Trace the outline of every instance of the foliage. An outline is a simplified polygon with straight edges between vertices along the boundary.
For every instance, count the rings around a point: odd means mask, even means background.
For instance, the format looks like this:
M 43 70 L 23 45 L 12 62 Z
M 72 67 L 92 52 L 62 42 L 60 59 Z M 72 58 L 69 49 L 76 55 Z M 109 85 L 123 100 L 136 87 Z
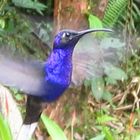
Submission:
M 19 53 L 25 55 L 29 54 L 33 56 L 31 57 L 44 58 L 46 55 L 42 49 L 41 47 L 35 47 L 33 46 L 38 46 L 39 43 L 37 39 L 31 34 L 38 28 L 36 24 L 37 23 L 33 23 L 29 16 L 20 13 L 16 8 L 16 7 L 11 6 L 11 4 L 7 2 L 8 3 L 5 3 L 0 12 L 1 16 L 2 15 L 0 19 L 0 42 L 1 46 L 5 46 L 13 53 L 21 52 Z M 43 28 L 47 30 L 51 30 L 50 27 L 47 26 Z M 48 36 L 50 35 L 46 34 L 46 38 L 48 39 L 49 38 Z M 34 26 L 32 25 L 35 24 Z
M 140 57 L 139 52 L 136 51 L 136 53 L 135 51 L 131 57 L 128 58 L 130 59 L 127 59 L 127 65 L 123 64 L 127 73 L 127 75 L 131 78 L 135 77 L 136 76 L 140 75 L 140 71 L 139 67 L 140 63 Z
M 0 140 L 11 140 L 12 136 L 10 130 L 10 128 L 6 119 L 5 120 L 0 112 Z
M 103 28 L 102 21 L 97 17 L 91 14 L 88 15 L 89 27 L 92 28 Z
M 108 77 L 109 79 L 116 80 L 122 80 L 123 82 L 124 78 L 126 81 L 127 77 L 127 76 L 125 72 L 121 69 L 114 66 L 110 64 L 106 64 L 104 65 L 105 73 Z
M 101 21 L 98 17 L 90 15 L 88 16 L 89 26 L 91 28 L 95 28 L 99 26 L 101 27 L 114 28 L 116 29 L 117 27 L 117 30 L 121 28 L 122 30 L 122 28 L 126 30 L 126 33 L 132 34 L 132 32 L 136 32 L 136 28 L 138 33 L 139 32 L 138 28 L 140 16 L 140 8 L 137 3 L 133 0 L 109 0 L 103 19 Z
M 105 135 L 103 134 L 101 134 L 97 136 L 89 140 L 104 140 L 105 139 Z
M 125 11 L 123 16 L 122 14 L 122 20 L 120 21 L 121 25 L 123 25 L 125 28 L 126 32 L 126 36 L 128 36 L 129 33 L 130 36 L 135 35 L 138 33 L 140 33 L 139 31 L 138 24 L 139 26 L 140 12 L 140 6 L 139 8 L 138 4 L 135 3 L 134 0 L 129 0 L 126 11 Z
M 15 6 L 20 7 L 32 9 L 36 10 L 38 13 L 43 14 L 42 11 L 45 10 L 46 6 L 43 4 L 35 0 L 12 0 L 12 2 L 13 2 Z
M 120 27 L 125 29 L 126 31 L 126 33 L 128 33 L 132 35 L 132 32 L 136 32 L 136 28 L 137 29 L 138 29 L 138 25 L 140 17 L 140 10 L 138 4 L 133 0 L 109 0 L 109 2 L 105 11 L 105 14 L 102 20 L 104 28 L 105 27 L 117 27 L 117 29 L 120 28 Z M 137 30 L 138 33 L 140 31 L 138 30 Z
M 53 121 L 46 116 L 47 115 L 42 114 L 41 117 L 42 121 L 46 127 L 47 131 L 48 129 L 48 133 L 49 133 L 53 140 L 67 140 L 66 136 L 65 135 L 59 126 Z M 8 121 L 7 120 L 3 118 L 2 114 L 0 114 L 0 139 L 3 140 L 11 140 L 12 138 L 11 131 L 10 133 L 10 128 L 8 124 Z
M 92 28 L 98 28 L 109 27 L 114 28 L 122 26 L 121 29 L 123 26 L 126 33 L 126 34 L 124 38 L 127 39 L 123 42 L 117 38 L 114 42 L 114 44 L 111 40 L 111 36 L 106 39 L 101 39 L 101 45 L 102 45 L 104 49 L 110 47 L 110 46 L 116 48 L 118 47 L 118 49 L 121 47 L 127 46 L 126 50 L 125 49 L 120 51 L 120 55 L 119 53 L 117 57 L 125 60 L 124 62 L 123 69 L 122 68 L 117 67 L 111 63 L 107 64 L 106 62 L 104 65 L 104 69 L 105 77 L 104 77 L 97 79 L 93 79 L 96 81 L 101 81 L 98 83 L 103 83 L 101 84 L 96 84 L 92 81 L 92 92 L 95 97 L 97 100 L 102 99 L 104 99 L 104 95 L 106 95 L 109 97 L 111 97 L 109 92 L 105 90 L 105 85 L 114 85 L 118 84 L 116 80 L 124 81 L 122 80 L 127 80 L 131 72 L 131 76 L 137 74 L 139 70 L 138 66 L 139 66 L 138 62 L 139 58 L 137 52 L 134 52 L 132 57 L 129 60 L 129 57 L 125 59 L 126 53 L 127 52 L 122 53 L 121 51 L 128 51 L 129 50 L 129 46 L 133 49 L 133 45 L 132 47 L 129 42 L 131 42 L 130 37 L 131 36 L 133 31 L 136 31 L 136 23 L 139 17 L 140 13 L 140 11 L 137 5 L 131 0 L 130 1 L 126 0 L 109 0 L 109 2 L 105 11 L 105 14 L 102 20 L 95 16 L 90 14 L 88 15 L 89 27 Z M 136 69 L 135 71 L 133 70 L 134 66 L 135 64 Z M 100 36 L 100 38 L 104 38 L 104 36 Z M 136 63 L 136 64 L 133 63 L 137 62 Z M 122 70 L 125 69 L 125 73 L 124 70 Z
M 112 112 L 110 108 L 111 107 L 115 108 L 119 106 L 120 105 L 117 101 L 116 106 L 113 102 L 112 97 L 115 97 L 114 92 L 113 94 L 107 89 L 113 88 L 117 92 L 116 96 L 120 94 L 120 89 L 121 91 L 124 99 L 123 103 L 125 103 L 124 105 L 120 104 L 123 106 L 128 105 L 128 107 L 131 102 L 133 102 L 133 97 L 134 99 L 134 104 L 132 104 L 132 108 L 137 108 L 135 104 L 136 100 L 131 94 L 135 92 L 137 93 L 137 97 L 139 100 L 139 91 L 137 91 L 138 86 L 139 88 L 139 82 L 137 86 L 137 84 L 133 83 L 135 85 L 128 85 L 128 84 L 133 78 L 137 76 L 139 77 L 140 72 L 139 67 L 140 58 L 139 55 L 139 42 L 135 42 L 135 38 L 139 33 L 138 25 L 140 17 L 140 8 L 138 4 L 137 4 L 132 0 L 128 1 L 122 0 L 114 1 L 116 0 L 109 0 L 109 3 L 106 10 L 105 9 L 105 14 L 102 20 L 95 16 L 91 16 L 91 14 L 88 18 L 90 28 L 96 28 L 96 24 L 102 25 L 102 27 L 109 27 L 114 28 L 118 31 L 122 30 L 119 35 L 117 35 L 122 37 L 122 39 L 125 38 L 124 42 L 124 46 L 126 46 L 126 50 L 122 51 L 126 51 L 123 56 L 117 55 L 121 58 L 124 57 L 123 61 L 121 64 L 121 68 L 113 65 L 107 64 L 104 65 L 104 70 L 105 74 L 102 78 L 94 79 L 97 82 L 91 81 L 92 88 L 92 92 L 94 96 L 98 102 L 102 99 L 109 101 L 109 107 L 108 111 Z M 123 124 L 124 125 L 126 130 L 123 131 L 122 134 L 117 131 L 119 130 L 111 129 L 107 124 L 109 123 L 105 123 L 106 120 L 113 121 L 118 117 L 118 115 L 114 116 L 115 112 L 111 115 L 107 112 L 104 114 L 100 113 L 100 115 L 96 117 L 97 124 L 95 125 L 98 130 L 99 128 L 99 133 L 90 140 L 102 140 L 106 139 L 110 140 L 123 139 L 127 140 L 131 139 L 134 140 L 139 139 L 139 130 L 135 129 L 137 127 L 135 123 L 131 124 L 133 120 L 134 119 L 130 118 L 130 124 Z M 105 48 L 110 45 L 116 47 L 121 46 L 122 41 L 115 42 L 115 44 L 113 44 L 107 40 L 106 41 L 102 43 Z M 122 114 L 130 116 L 131 109 L 129 110 L 125 109 L 127 110 L 122 110 Z M 102 112 L 103 108 L 103 102 L 101 102 L 100 101 L 101 105 L 100 111 Z M 125 36 L 122 36 L 122 32 L 123 31 L 125 31 Z M 130 128 L 135 130 L 133 133 L 130 129 Z M 128 96 L 124 97 L 127 92 Z M 98 127 L 97 126 L 99 122 L 101 122 Z M 136 119 L 140 118 L 136 116 Z M 129 98 L 129 95 L 132 97 Z M 129 129 L 128 130 L 128 125 L 129 125 Z M 110 37 L 107 38 L 110 39 Z M 121 121 L 118 122 L 121 123 Z M 111 119 L 113 120 L 108 120 Z
M 67 139 L 62 129 L 53 121 L 46 116 L 47 115 L 42 114 L 41 117 L 42 120 L 45 126 L 48 131 L 48 132 L 53 140 L 67 140 Z
M 117 22 L 120 16 L 121 16 L 125 9 L 128 3 L 128 0 L 109 0 L 109 2 L 105 11 L 105 14 L 102 21 L 103 22 L 103 26 L 106 27 L 113 27 Z
M 103 78 L 95 78 L 97 79 L 93 79 L 91 85 L 92 92 L 94 96 L 97 100 L 99 100 L 103 97 L 104 91 L 104 83 Z

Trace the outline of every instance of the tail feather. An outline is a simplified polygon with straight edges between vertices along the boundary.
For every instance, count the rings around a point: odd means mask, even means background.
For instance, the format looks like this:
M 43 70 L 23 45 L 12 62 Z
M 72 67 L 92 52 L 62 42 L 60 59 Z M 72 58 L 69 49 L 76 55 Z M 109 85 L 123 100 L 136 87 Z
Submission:
M 39 119 L 44 107 L 45 107 L 46 103 L 42 103 L 42 101 L 36 97 L 30 96 L 28 96 L 26 106 L 26 115 L 22 126 L 19 133 L 17 140 L 30 140 L 34 132 L 36 127 L 37 127 L 37 123 Z
M 37 122 L 35 122 L 31 124 L 23 124 L 20 130 L 19 134 L 17 138 L 17 140 L 30 140 L 37 126 Z

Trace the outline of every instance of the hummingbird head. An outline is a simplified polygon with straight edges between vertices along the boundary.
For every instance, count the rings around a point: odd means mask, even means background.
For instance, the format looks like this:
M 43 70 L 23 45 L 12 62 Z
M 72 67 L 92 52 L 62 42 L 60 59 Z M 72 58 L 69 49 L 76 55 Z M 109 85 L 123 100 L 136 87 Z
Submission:
M 63 30 L 58 33 L 55 37 L 54 42 L 54 49 L 64 49 L 69 47 L 74 48 L 77 43 L 81 37 L 85 35 L 86 34 L 93 32 L 100 32 L 98 31 L 107 32 L 112 32 L 112 30 L 108 29 L 89 29 L 81 31 L 77 32 L 79 31 L 69 30 L 65 29 L 67 30 Z

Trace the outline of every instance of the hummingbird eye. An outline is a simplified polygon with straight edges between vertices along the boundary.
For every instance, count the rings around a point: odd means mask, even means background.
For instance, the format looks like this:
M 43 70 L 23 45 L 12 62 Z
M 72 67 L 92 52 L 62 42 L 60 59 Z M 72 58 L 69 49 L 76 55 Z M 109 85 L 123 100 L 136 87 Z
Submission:
M 70 33 L 69 32 L 65 32 L 64 34 L 63 32 L 62 38 L 69 38 L 70 37 Z
M 67 43 L 70 39 L 71 41 L 71 34 L 69 32 L 65 32 L 62 34 L 61 41 L 63 43 Z
M 66 37 L 70 37 L 70 33 L 68 31 L 66 34 Z

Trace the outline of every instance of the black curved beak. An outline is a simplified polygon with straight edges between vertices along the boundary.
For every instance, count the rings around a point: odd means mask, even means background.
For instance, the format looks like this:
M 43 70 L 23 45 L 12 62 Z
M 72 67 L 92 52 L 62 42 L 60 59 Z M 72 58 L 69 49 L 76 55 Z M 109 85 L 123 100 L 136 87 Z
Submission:
M 83 31 L 79 31 L 77 35 L 74 37 L 78 37 L 79 39 L 86 34 L 93 32 L 112 32 L 114 31 L 110 29 L 106 29 L 102 28 L 104 29 L 88 29 Z

